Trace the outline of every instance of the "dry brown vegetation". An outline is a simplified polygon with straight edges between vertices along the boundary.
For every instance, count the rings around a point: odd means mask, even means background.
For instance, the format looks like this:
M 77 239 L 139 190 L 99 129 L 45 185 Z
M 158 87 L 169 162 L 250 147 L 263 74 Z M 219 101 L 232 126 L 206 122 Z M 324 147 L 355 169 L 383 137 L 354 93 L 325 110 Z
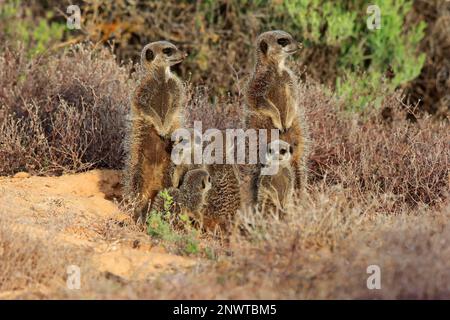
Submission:
M 75 225 L 85 215 L 72 210 L 64 214 L 65 206 L 59 207 L 60 214 L 37 219 L 14 214 L 14 205 L 0 211 L 0 295 L 28 298 L 373 298 L 450 298 L 449 247 L 450 235 L 449 184 L 450 132 L 448 119 L 438 120 L 415 113 L 413 107 L 404 105 L 401 93 L 386 97 L 381 108 L 358 114 L 343 111 L 345 106 L 319 84 L 306 79 L 300 86 L 302 102 L 309 120 L 313 142 L 309 160 L 310 178 L 307 192 L 300 195 L 285 219 L 266 217 L 252 210 L 240 213 L 230 240 L 222 242 L 206 234 L 200 238 L 201 247 L 214 250 L 213 256 L 199 255 L 196 268 L 138 280 L 111 273 L 100 272 L 91 265 L 91 252 L 56 241 L 50 233 L 42 235 L 27 231 L 26 225 L 38 223 L 48 226 Z M 30 62 L 16 52 L 5 50 L 0 57 L 0 175 L 11 175 L 21 170 L 42 175 L 81 171 L 94 167 L 121 168 L 123 158 L 122 143 L 126 129 L 129 94 L 136 82 L 129 66 L 118 66 L 110 50 L 85 45 L 74 47 L 60 55 L 42 56 Z M 203 119 L 205 127 L 242 127 L 243 104 L 240 96 L 213 103 L 204 88 L 191 88 L 188 123 Z M 95 224 L 90 220 L 80 226 L 88 233 L 94 233 L 93 241 L 103 241 L 109 244 L 126 239 L 140 240 L 145 234 L 131 224 L 113 222 L 100 218 Z M 64 290 L 67 264 L 79 264 L 85 271 L 81 291 Z M 366 267 L 372 264 L 380 265 L 382 272 L 382 290 L 369 291 L 366 287 Z
M 21 50 L 15 50 L 10 47 L 0 54 L 0 142 L 2 149 L 0 156 L 0 175 L 9 174 L 19 171 L 24 171 L 41 174 L 58 173 L 85 170 L 94 166 L 116 168 L 121 167 L 123 156 L 121 150 L 126 118 L 129 108 L 129 95 L 133 84 L 130 78 L 130 66 L 118 66 L 110 50 L 103 48 L 94 51 L 92 45 L 78 45 L 72 47 L 61 55 L 43 56 L 29 60 Z

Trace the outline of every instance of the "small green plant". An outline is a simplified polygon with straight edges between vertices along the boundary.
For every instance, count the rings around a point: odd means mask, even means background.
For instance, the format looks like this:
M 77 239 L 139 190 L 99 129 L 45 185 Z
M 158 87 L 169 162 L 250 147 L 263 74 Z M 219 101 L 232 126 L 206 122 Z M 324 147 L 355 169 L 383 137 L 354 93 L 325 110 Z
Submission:
M 176 245 L 181 248 L 182 253 L 189 255 L 200 253 L 198 237 L 199 239 L 199 231 L 193 227 L 188 215 L 184 214 L 176 215 L 172 212 L 175 204 L 174 199 L 170 194 L 168 190 L 166 189 L 160 191 L 159 195 L 163 200 L 163 211 L 152 210 L 147 220 L 147 233 L 151 236 Z

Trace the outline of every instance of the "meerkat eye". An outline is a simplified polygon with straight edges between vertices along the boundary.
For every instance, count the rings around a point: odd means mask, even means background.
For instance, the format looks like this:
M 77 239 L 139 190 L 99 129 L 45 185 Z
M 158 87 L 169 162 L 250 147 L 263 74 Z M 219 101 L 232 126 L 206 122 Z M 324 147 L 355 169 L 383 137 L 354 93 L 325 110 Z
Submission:
M 205 180 L 202 180 L 202 189 L 206 189 L 206 185 Z
M 161 51 L 167 56 L 171 56 L 172 55 L 174 51 L 173 48 L 165 48 Z
M 281 38 L 277 40 L 277 43 L 283 47 L 284 47 L 289 44 L 290 44 L 290 40 L 287 38 Z
M 293 148 L 291 145 L 289 148 L 289 151 L 292 155 L 293 153 Z
M 154 53 L 151 49 L 147 49 L 149 50 L 146 50 L 145 55 L 145 59 L 148 61 L 152 61 L 154 58 Z
M 269 148 L 268 153 L 271 154 L 272 154 L 272 150 L 273 149 Z
M 268 45 L 264 40 L 262 41 L 261 42 L 259 46 L 261 51 L 264 55 L 267 54 L 268 49 Z
M 280 150 L 280 154 L 282 155 L 286 154 L 287 150 L 283 148 L 283 149 Z

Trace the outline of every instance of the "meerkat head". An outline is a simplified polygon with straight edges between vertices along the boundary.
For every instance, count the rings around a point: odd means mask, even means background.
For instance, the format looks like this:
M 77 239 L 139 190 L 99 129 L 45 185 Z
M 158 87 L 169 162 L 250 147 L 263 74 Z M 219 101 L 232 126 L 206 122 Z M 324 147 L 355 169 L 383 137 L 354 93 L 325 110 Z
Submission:
M 196 149 L 199 150 L 203 150 L 202 147 L 203 143 L 202 139 L 202 135 L 197 130 L 189 128 L 191 129 L 186 129 L 189 133 L 189 135 L 177 135 L 173 143 L 173 150 L 175 150 L 179 153 L 175 153 L 178 155 L 177 162 L 179 164 L 190 164 L 194 162 L 193 157 Z
M 278 64 L 283 62 L 289 56 L 297 52 L 301 47 L 297 41 L 288 33 L 284 31 L 280 30 L 271 31 L 265 32 L 259 35 L 257 39 L 257 57 L 259 60 L 273 62 Z
M 212 188 L 211 178 L 208 172 L 204 169 L 195 169 L 188 171 L 185 175 L 183 179 L 182 188 L 186 189 L 186 191 L 193 193 L 201 192 L 201 193 L 205 194 Z
M 147 44 L 143 49 L 141 53 L 141 64 L 148 69 L 156 66 L 168 68 L 183 61 L 187 56 L 187 54 L 178 49 L 175 45 L 167 41 L 158 41 Z
M 282 140 L 276 140 L 269 143 L 267 147 L 266 156 L 266 165 L 271 165 L 276 162 L 278 165 L 283 166 L 288 165 L 292 156 L 293 150 L 292 146 L 288 143 Z

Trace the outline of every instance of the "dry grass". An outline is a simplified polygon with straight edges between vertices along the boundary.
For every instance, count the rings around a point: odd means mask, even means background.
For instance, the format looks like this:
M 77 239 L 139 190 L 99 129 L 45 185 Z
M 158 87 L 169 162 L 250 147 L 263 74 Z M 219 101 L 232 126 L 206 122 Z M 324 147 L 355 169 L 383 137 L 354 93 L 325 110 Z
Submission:
M 48 232 L 45 236 L 34 234 L 36 230 L 29 226 L 17 224 L 14 220 L 9 218 L 6 214 L 2 213 L 0 217 L 0 296 L 3 298 L 13 297 L 32 298 L 41 298 L 50 297 L 56 288 L 63 288 L 66 286 L 67 270 L 68 265 L 77 265 L 85 269 L 89 258 L 89 252 L 72 246 L 60 244 L 55 233 Z
M 97 166 L 113 168 L 121 167 L 123 159 L 122 146 L 126 118 L 129 108 L 129 96 L 133 83 L 130 79 L 130 66 L 118 66 L 112 53 L 107 49 L 94 49 L 92 45 L 77 45 L 59 55 L 38 58 L 28 61 L 21 52 L 6 48 L 0 57 L 0 142 L 2 149 L 0 156 L 0 175 L 11 174 L 18 171 L 25 171 L 41 174 L 45 174 L 84 170 Z
M 89 290 L 82 294 L 93 294 L 92 288 L 100 287 L 104 290 L 95 290 L 95 296 L 99 298 L 189 299 L 335 299 L 339 298 L 426 299 L 450 298 L 448 266 L 450 255 L 448 245 L 450 228 L 448 207 L 437 213 L 423 208 L 414 213 L 392 216 L 377 214 L 371 209 L 348 200 L 349 195 L 341 190 L 329 190 L 323 186 L 317 186 L 312 194 L 305 195 L 295 210 L 291 210 L 284 220 L 251 212 L 240 214 L 241 222 L 249 232 L 245 236 L 240 233 L 235 234 L 229 246 L 231 256 L 221 255 L 217 261 L 202 264 L 200 268 L 187 272 L 164 276 L 145 282 L 128 282 L 112 285 L 109 279 L 97 278 L 92 280 Z M 366 270 L 369 265 L 377 265 L 381 268 L 382 290 L 368 290 L 366 286 L 368 275 Z

